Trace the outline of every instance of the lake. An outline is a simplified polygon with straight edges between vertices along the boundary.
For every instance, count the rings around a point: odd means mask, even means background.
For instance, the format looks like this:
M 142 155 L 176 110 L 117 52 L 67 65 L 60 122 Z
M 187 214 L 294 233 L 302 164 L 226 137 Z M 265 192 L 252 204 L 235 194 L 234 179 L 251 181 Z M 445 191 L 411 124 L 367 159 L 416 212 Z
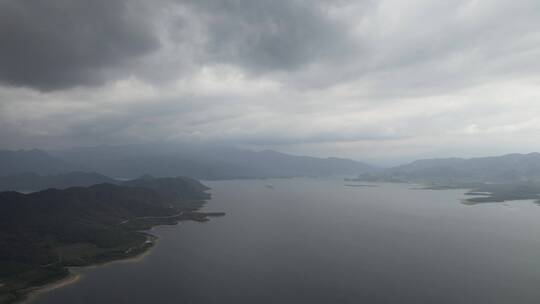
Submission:
M 203 223 L 186 222 L 176 226 L 160 226 L 151 231 L 159 237 L 158 245 L 140 262 L 119 262 L 82 270 L 82 277 L 77 283 L 42 294 L 33 302 L 39 304 L 62 303 L 131 303 L 264 303 L 476 303 L 540 303 L 540 207 L 529 201 L 484 204 L 469 206 L 459 203 L 464 197 L 464 190 L 419 190 L 409 184 L 380 184 L 376 187 L 350 187 L 342 179 L 299 179 L 243 180 L 208 182 L 213 197 L 204 209 L 210 211 L 225 211 L 228 215 Z

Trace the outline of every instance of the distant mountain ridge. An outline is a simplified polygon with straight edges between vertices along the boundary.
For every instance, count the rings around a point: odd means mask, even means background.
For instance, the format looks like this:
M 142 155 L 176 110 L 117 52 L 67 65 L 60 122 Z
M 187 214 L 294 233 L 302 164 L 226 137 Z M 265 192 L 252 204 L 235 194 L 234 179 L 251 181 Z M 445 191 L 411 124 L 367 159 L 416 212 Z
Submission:
M 200 179 L 268 178 L 281 177 L 312 176 L 322 176 L 352 174 L 374 170 L 372 166 L 359 162 L 347 159 L 333 158 L 322 158 L 291 155 L 270 150 L 266 150 L 258 152 L 226 146 L 208 145 L 147 145 L 103 146 L 56 151 L 50 152 L 56 157 L 66 162 L 85 166 L 88 170 L 109 176 L 131 178 L 145 174 L 150 174 L 156 176 L 188 176 Z
M 70 173 L 56 174 L 42 175 L 34 173 L 22 173 L 0 177 L 0 191 L 20 191 L 25 192 L 42 190 L 49 188 L 63 189 L 78 186 L 84 187 L 102 183 L 117 183 L 118 181 L 100 174 L 92 172 L 68 172 Z
M 171 145 L 127 145 L 123 146 L 103 146 L 47 152 L 39 150 L 0 151 L 0 189 L 26 190 L 20 187 L 12 188 L 13 184 L 25 180 L 29 184 L 51 184 L 51 187 L 63 188 L 78 185 L 84 186 L 102 182 L 114 182 L 106 176 L 126 178 L 133 178 L 146 174 L 163 177 L 170 176 L 187 176 L 202 179 L 269 178 L 307 176 L 324 176 L 358 174 L 360 180 L 385 181 L 399 181 L 450 183 L 487 182 L 498 183 L 540 181 L 540 153 L 518 154 L 509 154 L 501 156 L 466 158 L 421 159 L 407 164 L 385 169 L 381 169 L 354 160 L 338 158 L 321 158 L 306 156 L 298 156 L 267 150 L 257 152 L 225 146 L 205 145 L 193 146 Z M 50 175 L 46 179 L 35 175 Z M 73 171 L 79 171 L 78 175 L 74 175 Z M 46 188 L 42 186 L 34 188 Z
M 31 150 L 20 150 L 14 151 L 4 150 L 0 150 L 0 176 L 4 176 L 25 173 L 48 174 L 54 174 L 65 173 L 71 171 L 76 171 L 79 167 L 71 164 L 52 155 L 44 151 L 36 149 Z
M 405 181 L 420 182 L 453 183 L 465 183 L 476 182 L 501 183 L 534 182 L 540 181 L 540 153 L 530 153 L 528 154 L 509 154 L 501 156 L 481 157 L 467 159 L 461 158 L 427 159 L 418 160 L 411 163 L 382 170 L 377 173 L 361 174 L 359 179 L 367 180 Z

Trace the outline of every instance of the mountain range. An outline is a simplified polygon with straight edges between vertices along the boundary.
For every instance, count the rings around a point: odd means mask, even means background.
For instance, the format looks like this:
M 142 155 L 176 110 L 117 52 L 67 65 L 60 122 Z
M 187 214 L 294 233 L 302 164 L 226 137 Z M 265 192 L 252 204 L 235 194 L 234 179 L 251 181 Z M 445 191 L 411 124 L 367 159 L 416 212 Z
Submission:
M 23 173 L 4 176 L 0 176 L 0 191 L 10 191 L 29 192 L 47 189 L 49 188 L 62 189 L 78 186 L 84 187 L 102 183 L 118 183 L 118 181 L 98 173 L 73 171 L 74 172 L 56 174 L 42 175 L 34 173 Z
M 501 156 L 483 157 L 466 159 L 462 158 L 452 158 L 428 159 L 418 160 L 407 164 L 368 173 L 360 174 L 359 179 L 369 181 L 412 182 L 428 182 L 445 184 L 470 183 L 511 183 L 534 182 L 540 181 L 540 153 L 531 153 L 527 154 L 510 154 Z
M 143 144 L 133 145 L 102 146 L 51 151 L 34 150 L 0 151 L 0 190 L 31 190 L 51 187 L 60 189 L 78 185 L 85 186 L 102 182 L 114 183 L 118 179 L 129 179 L 148 174 L 155 176 L 188 176 L 200 179 L 270 178 L 308 176 L 359 175 L 359 180 L 370 181 L 453 183 L 508 183 L 540 181 L 540 153 L 512 154 L 491 157 L 423 159 L 406 164 L 389 168 L 380 168 L 353 160 L 340 158 L 322 158 L 291 155 L 270 150 L 253 151 L 226 146 L 210 145 Z
M 0 150 L 0 176 L 15 175 L 23 173 L 48 174 L 55 174 L 64 173 L 72 171 L 75 171 L 80 168 L 61 159 L 55 157 L 44 151 L 36 149 L 31 150 L 20 150 L 14 151 L 4 150 Z
M 348 159 L 336 158 L 322 158 L 291 155 L 270 150 L 254 151 L 225 146 L 209 145 L 197 145 L 147 144 L 145 145 L 103 146 L 52 151 L 33 150 L 29 151 L 0 151 L 0 176 L 17 175 L 29 172 L 44 175 L 67 173 L 71 171 L 95 172 L 104 175 L 117 178 L 133 178 L 146 174 L 150 174 L 154 176 L 188 176 L 201 179 L 265 178 L 307 176 L 322 176 L 355 174 L 372 171 L 374 167 L 366 164 Z

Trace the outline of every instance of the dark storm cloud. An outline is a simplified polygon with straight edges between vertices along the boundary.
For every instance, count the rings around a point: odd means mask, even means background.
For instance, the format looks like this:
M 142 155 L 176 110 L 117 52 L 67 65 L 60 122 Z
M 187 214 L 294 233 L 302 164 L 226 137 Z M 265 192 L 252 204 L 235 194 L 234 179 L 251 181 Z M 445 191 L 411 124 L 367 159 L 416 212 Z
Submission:
M 204 20 L 207 38 L 206 52 L 208 61 L 229 63 L 238 65 L 249 71 L 258 72 L 267 72 L 285 70 L 294 70 L 306 64 L 336 59 L 350 54 L 357 46 L 348 36 L 347 23 L 332 17 L 331 11 L 339 5 L 339 1 L 334 2 L 322 1 L 299 1 L 281 0 L 267 1 L 233 0 L 216 1 L 210 0 L 194 1 L 180 1 L 194 12 L 200 20 Z M 360 11 L 357 19 L 363 18 Z
M 356 42 L 348 36 L 347 24 L 332 16 L 332 10 L 340 6 L 341 2 L 317 1 L 259 1 L 237 0 L 212 1 L 164 0 L 149 2 L 134 0 L 83 0 L 79 1 L 59 0 L 34 1 L 30 0 L 0 0 L 0 82 L 8 85 L 50 90 L 66 89 L 76 86 L 100 85 L 111 79 L 120 79 L 132 75 L 145 79 L 165 81 L 193 71 L 188 65 L 227 64 L 234 65 L 249 73 L 262 74 L 270 72 L 295 70 L 313 62 L 322 63 L 345 58 L 357 49 Z M 160 44 L 163 32 L 171 49 L 166 49 Z
M 79 85 L 100 84 L 109 77 L 118 76 L 122 66 L 128 64 L 133 58 L 150 52 L 159 46 L 149 23 L 141 15 L 144 11 L 136 1 L 112 0 L 49 0 L 43 1 L 21 0 L 1 0 L 0 5 L 0 81 L 8 85 L 33 87 L 43 90 L 61 89 Z

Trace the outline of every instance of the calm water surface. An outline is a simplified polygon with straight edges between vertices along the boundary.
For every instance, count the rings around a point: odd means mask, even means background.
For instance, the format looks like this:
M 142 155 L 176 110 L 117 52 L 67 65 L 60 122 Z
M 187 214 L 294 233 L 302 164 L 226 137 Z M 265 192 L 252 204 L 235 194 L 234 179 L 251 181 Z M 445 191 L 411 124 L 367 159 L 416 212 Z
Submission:
M 410 184 L 382 184 L 378 187 L 346 187 L 342 180 L 305 179 L 208 182 L 213 196 L 206 209 L 210 211 L 226 211 L 227 216 L 204 223 L 184 223 L 178 226 L 158 227 L 152 231 L 160 237 L 157 247 L 141 262 L 121 262 L 84 270 L 82 279 L 76 283 L 41 295 L 35 302 L 39 304 L 64 303 L 131 303 L 196 303 L 376 303 L 540 303 L 540 207 L 528 201 L 467 206 L 459 203 L 464 196 L 461 190 L 414 190 Z

